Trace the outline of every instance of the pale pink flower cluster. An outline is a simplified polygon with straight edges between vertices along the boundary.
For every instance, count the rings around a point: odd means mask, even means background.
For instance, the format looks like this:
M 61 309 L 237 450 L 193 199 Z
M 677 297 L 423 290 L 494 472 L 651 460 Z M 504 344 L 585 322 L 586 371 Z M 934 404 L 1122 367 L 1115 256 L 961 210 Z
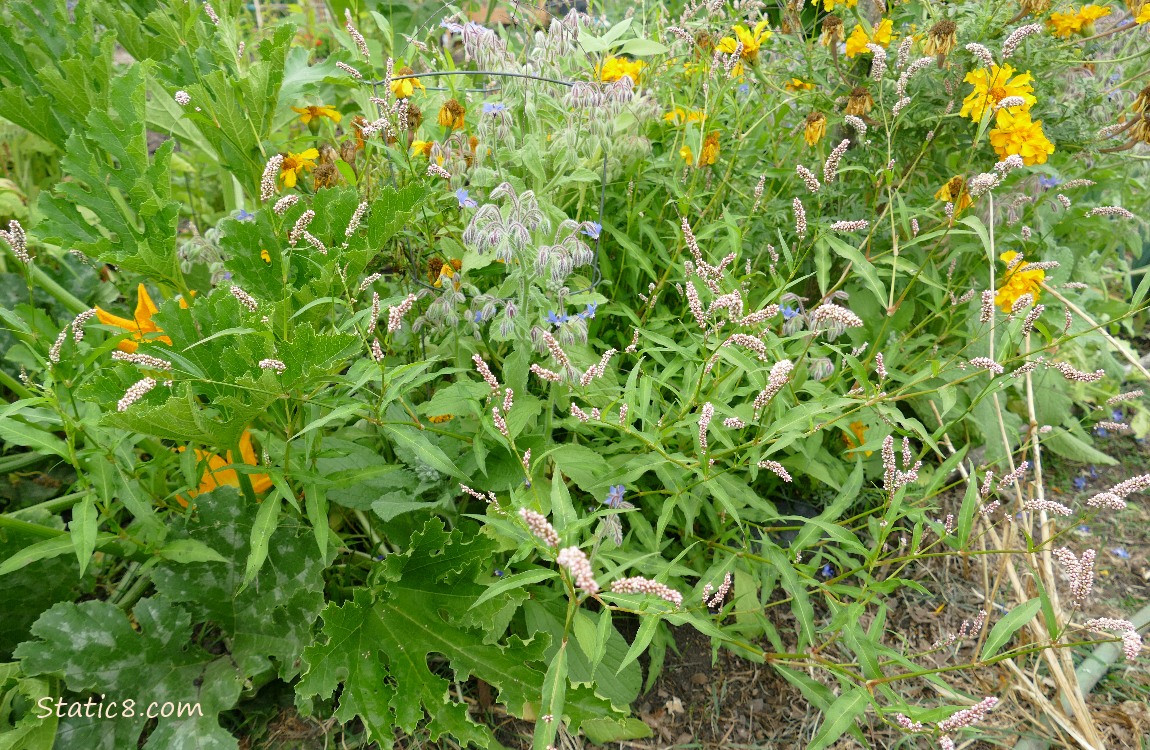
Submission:
M 1118 633 L 1122 640 L 1124 656 L 1128 660 L 1132 661 L 1139 656 L 1142 646 L 1142 640 L 1132 622 L 1125 620 L 1120 620 L 1109 618 L 1094 618 L 1085 623 L 1086 628 L 1097 631 L 1110 631 Z
M 259 361 L 258 365 L 261 369 L 268 370 L 274 370 L 278 373 L 283 373 L 286 369 L 286 364 L 278 359 L 267 358 Z
M 1096 382 L 1100 380 L 1104 377 L 1105 373 L 1104 369 L 1099 369 L 1092 373 L 1083 372 L 1064 362 L 1059 362 L 1048 366 L 1057 370 L 1068 380 L 1080 382 Z
M 557 548 L 560 542 L 559 536 L 557 532 L 544 516 L 532 510 L 525 508 L 520 508 L 519 515 L 533 535 L 538 538 L 550 547 Z
M 1065 569 L 1068 576 L 1071 596 L 1074 604 L 1079 605 L 1084 603 L 1092 588 L 1094 573 L 1095 550 L 1089 549 L 1085 550 L 1080 558 L 1076 557 L 1066 546 L 1053 550 L 1053 554 Z
M 842 158 L 845 154 L 850 145 L 850 139 L 843 139 L 829 154 L 824 164 L 823 172 L 824 182 L 828 184 L 834 181 Z
M 771 367 L 768 377 L 768 382 L 766 386 L 756 397 L 753 404 L 754 410 L 754 420 L 758 420 L 759 416 L 766 405 L 789 381 L 794 365 L 790 360 L 781 360 Z
M 117 350 L 112 352 L 112 360 L 127 362 L 151 369 L 158 370 L 172 370 L 172 363 L 157 357 L 135 352 L 130 353 Z
M 477 370 L 483 379 L 489 386 L 493 393 L 498 391 L 502 388 L 497 379 L 483 358 L 478 354 L 474 354 L 472 358 L 474 364 Z
M 792 204 L 795 220 L 795 232 L 799 238 L 803 238 L 807 230 L 807 222 L 805 210 L 800 199 L 795 197 Z
M 500 411 L 499 406 L 493 406 L 492 411 L 493 423 L 497 430 L 506 438 L 510 437 L 506 422 Z
M 792 482 L 792 477 L 782 464 L 776 461 L 770 460 L 762 460 L 756 465 L 760 468 L 770 471 L 786 482 Z
M 803 165 L 796 165 L 796 172 L 803 180 L 808 190 L 813 193 L 818 192 L 821 186 L 815 175 Z
M 1022 509 L 1028 511 L 1043 511 L 1065 517 L 1072 515 L 1072 510 L 1068 507 L 1054 501 L 1043 499 L 1034 499 L 1028 501 L 1024 504 Z
M 832 231 L 841 232 L 853 232 L 866 230 L 869 226 L 868 220 L 843 220 L 832 223 L 831 227 Z
M 289 234 L 289 244 L 294 247 L 302 236 L 307 233 L 306 230 L 315 216 L 315 212 L 311 209 L 306 209 L 298 218 Z
M 884 356 L 880 351 L 875 356 L 875 361 L 876 373 L 881 381 L 886 379 L 888 375 L 885 365 Z
M 921 460 L 911 464 L 913 457 L 910 448 L 909 439 L 904 437 L 902 448 L 902 460 L 903 470 L 898 470 L 895 457 L 893 436 L 887 435 L 884 439 L 881 452 L 884 471 L 884 477 L 883 486 L 886 491 L 891 492 L 918 479 L 918 473 L 922 465 Z
M 723 343 L 724 347 L 736 345 L 749 349 L 754 352 L 761 361 L 766 361 L 768 357 L 768 351 L 766 346 L 761 339 L 745 334 L 735 333 Z
M 1097 494 L 1088 499 L 1085 503 L 1090 507 L 1117 509 L 1122 509 L 1126 507 L 1126 496 L 1134 492 L 1140 491 L 1150 487 L 1150 473 L 1125 480 L 1106 491 Z
M 611 348 L 606 351 L 601 357 L 600 361 L 596 364 L 591 366 L 583 375 L 580 380 L 580 385 L 586 387 L 595 379 L 603 376 L 606 368 L 613 356 L 617 353 L 617 349 Z
M 1016 50 L 1019 44 L 1027 37 L 1036 34 L 1040 34 L 1043 29 L 1041 24 L 1034 23 L 1022 26 L 1016 29 L 1009 35 L 1005 41 L 1001 52 L 1003 60 L 1009 59 Z
M 416 294 L 409 294 L 397 306 L 389 306 L 389 316 L 387 332 L 392 333 L 399 330 L 406 315 L 412 307 L 416 299 Z
M 558 553 L 556 561 L 570 572 L 574 580 L 575 585 L 587 593 L 593 595 L 598 593 L 600 588 L 594 578 L 590 562 L 585 553 L 577 547 L 566 547 Z
M 354 25 L 352 15 L 350 9 L 345 8 L 345 27 L 355 44 L 362 57 L 366 60 L 370 60 L 370 54 L 365 39 Z
M 191 99 L 190 95 L 185 90 L 178 90 L 174 95 L 174 101 L 181 106 L 186 106 L 190 103 Z
M 727 572 L 722 583 L 716 592 L 715 588 L 709 583 L 705 585 L 702 595 L 702 603 L 709 608 L 716 609 L 721 605 L 729 591 L 733 582 L 733 578 L 731 573 Z M 714 596 L 711 595 L 714 591 Z
M 1102 206 L 1094 208 L 1087 212 L 1086 217 L 1101 216 L 1113 216 L 1126 219 L 1134 219 L 1135 215 L 1127 209 L 1117 206 Z
M 370 336 L 375 332 L 381 310 L 381 299 L 378 293 L 373 291 L 371 309 L 369 318 L 369 322 L 366 335 Z
M 436 176 L 446 180 L 451 179 L 451 174 L 441 166 L 433 162 L 428 165 L 426 172 L 427 176 Z
M 993 290 L 986 290 L 981 293 L 980 323 L 989 323 L 993 319 L 994 311 L 994 300 L 995 294 Z
M 256 312 L 258 308 L 258 302 L 239 286 L 232 285 L 229 290 L 232 295 L 246 308 L 251 312 Z
M 584 423 L 589 422 L 590 416 L 574 403 L 571 403 L 571 414 Z
M 126 411 L 130 406 L 145 396 L 151 390 L 156 386 L 157 381 L 150 377 L 145 377 L 137 382 L 129 388 L 117 404 L 117 411 L 122 412 Z
M 708 447 L 708 439 L 707 434 L 710 423 L 714 415 L 715 408 L 712 402 L 707 402 L 702 406 L 698 422 L 698 437 L 700 452 L 702 454 L 706 454 Z
M 864 323 L 856 314 L 848 309 L 833 303 L 824 303 L 815 308 L 809 315 L 809 320 L 812 330 L 819 331 L 827 331 L 832 337 L 841 334 L 845 329 L 850 328 L 862 327 Z
M 1030 467 L 1030 461 L 1023 461 L 1012 471 L 1002 477 L 997 486 L 997 491 L 1000 492 L 1016 484 Z
M 1112 397 L 1107 400 L 1107 405 L 1112 406 L 1125 401 L 1140 398 L 1145 394 L 1142 389 L 1135 390 L 1119 394 Z
M 485 495 L 477 491 L 465 484 L 460 483 L 460 489 L 465 493 L 479 500 L 493 504 L 497 503 L 496 495 L 490 491 Z
M 656 596 L 669 602 L 677 607 L 681 607 L 683 598 L 681 593 L 663 584 L 647 578 L 637 576 L 615 580 L 611 585 L 611 591 L 615 593 L 634 594 L 647 594 Z
M 291 207 L 299 201 L 299 196 L 295 194 L 288 194 L 277 200 L 273 206 L 273 210 L 276 214 L 281 216 Z
M 939 731 L 947 732 L 966 727 L 972 726 L 982 721 L 990 710 L 998 703 L 998 699 L 994 697 L 988 697 L 971 707 L 957 712 L 938 724 Z
M 561 374 L 548 369 L 544 368 L 537 364 L 532 364 L 530 367 L 530 371 L 543 380 L 549 382 L 559 382 L 563 379 Z
M 742 419 L 735 417 L 731 417 L 729 418 L 725 418 L 722 423 L 726 427 L 732 429 L 740 429 L 746 426 Z
M 368 208 L 368 203 L 365 201 L 359 204 L 353 214 L 345 231 L 345 237 L 351 238 L 358 229 Z
M 261 177 L 261 201 L 265 202 L 269 200 L 275 195 L 277 183 L 284 157 L 282 154 L 275 154 L 269 160 L 266 165 Z

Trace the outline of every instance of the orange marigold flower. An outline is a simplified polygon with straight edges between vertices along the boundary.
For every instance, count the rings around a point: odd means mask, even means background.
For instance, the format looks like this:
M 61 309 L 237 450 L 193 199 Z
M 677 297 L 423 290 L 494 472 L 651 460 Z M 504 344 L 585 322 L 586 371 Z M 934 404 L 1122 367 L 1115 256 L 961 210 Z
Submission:
M 1025 261 L 1020 261 L 1006 274 L 1000 283 L 994 301 L 1004 312 L 1010 312 L 1017 300 L 1025 294 L 1032 294 L 1034 302 L 1038 301 L 1041 289 L 1041 285 L 1045 278 L 1045 270 L 1023 270 L 1026 265 Z M 1009 266 L 1020 255 L 1016 252 L 1009 251 L 1001 254 L 1000 259 Z
M 1024 111 L 1012 113 L 1004 109 L 997 112 L 996 127 L 989 132 L 989 140 L 1001 161 L 1008 156 L 1016 154 L 1021 156 L 1025 165 L 1043 164 L 1047 161 L 1047 157 L 1055 151 L 1055 145 L 1045 136 L 1040 121 L 1032 121 L 1029 113 Z
M 300 121 L 306 125 L 313 120 L 317 120 L 325 117 L 330 119 L 335 123 L 340 123 L 342 115 L 332 107 L 325 105 L 309 105 L 302 107 L 291 107 L 292 110 L 300 114 Z

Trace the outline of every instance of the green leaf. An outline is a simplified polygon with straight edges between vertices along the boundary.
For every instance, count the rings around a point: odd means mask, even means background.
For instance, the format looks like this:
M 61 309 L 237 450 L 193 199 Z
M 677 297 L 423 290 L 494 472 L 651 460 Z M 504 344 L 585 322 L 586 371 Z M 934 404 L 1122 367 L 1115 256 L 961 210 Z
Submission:
M 218 724 L 218 713 L 233 708 L 240 695 L 243 679 L 228 656 L 216 656 L 205 651 L 193 639 L 191 617 L 184 610 L 160 597 L 141 600 L 132 611 L 138 631 L 126 613 L 108 602 L 60 603 L 48 610 L 31 628 L 34 639 L 20 645 L 15 653 L 27 675 L 62 673 L 69 690 L 78 693 L 106 694 L 124 708 L 126 699 L 136 700 L 136 721 L 86 720 L 64 722 L 72 731 L 88 733 L 88 742 L 73 740 L 68 744 L 78 747 L 134 747 L 146 722 L 138 720 L 149 704 L 171 702 L 199 704 L 202 715 L 160 718 L 145 747 L 154 750 L 185 746 L 182 738 L 195 738 L 198 748 L 235 750 L 239 743 Z
M 825 713 L 823 723 L 819 731 L 810 743 L 806 745 L 806 750 L 823 750 L 839 739 L 842 735 L 853 726 L 856 718 L 865 711 L 871 699 L 865 688 L 857 687 L 840 695 Z
M 1043 445 L 1059 456 L 1084 464 L 1113 465 L 1117 464 L 1116 459 L 1098 450 L 1069 431 L 1060 428 L 1055 430 L 1043 440 Z
M 638 57 L 663 54 L 669 51 L 668 47 L 654 40 L 636 38 L 625 41 L 619 49 L 619 54 L 626 54 Z
M 1042 604 L 1041 599 L 1036 597 L 1012 609 L 1007 615 L 997 622 L 988 635 L 979 658 L 983 661 L 991 658 L 1008 642 L 1015 632 L 1030 622 L 1040 609 Z
M 69 529 L 74 548 L 80 565 L 80 574 L 83 575 L 95 549 L 98 527 L 98 513 L 94 503 L 93 497 L 89 494 L 72 508 L 72 519 L 69 524 Z
M 56 679 L 50 678 L 35 678 L 23 676 L 18 663 L 0 664 L 0 706 L 9 707 L 22 705 L 33 709 L 25 712 L 5 710 L 0 727 L 0 750 L 52 750 L 59 720 L 54 711 L 49 712 L 47 716 L 35 709 L 43 699 L 48 699 L 48 705 L 54 705 L 60 692 Z
M 874 296 L 880 307 L 885 309 L 888 301 L 887 291 L 872 263 L 863 255 L 859 249 L 848 244 L 841 239 L 833 235 L 828 234 L 820 237 L 820 241 L 825 241 L 836 254 L 850 262 Z
M 165 559 L 151 573 L 156 589 L 169 600 L 190 603 L 198 621 L 207 621 L 226 635 L 231 657 L 246 675 L 258 675 L 275 668 L 282 679 L 290 680 L 299 672 L 299 658 L 305 646 L 313 642 L 311 628 L 324 604 L 323 571 L 335 553 L 330 549 L 318 555 L 311 532 L 301 524 L 282 524 L 275 528 L 266 549 L 266 562 L 248 585 L 242 584 L 259 511 L 281 503 L 271 496 L 258 506 L 247 504 L 234 489 L 226 488 L 196 496 L 193 513 L 181 517 L 172 527 L 167 545 L 158 553 Z
M 651 614 L 645 614 L 641 619 L 641 624 L 632 643 L 626 654 L 616 669 L 616 675 L 640 655 L 650 643 L 654 636 L 658 625 L 661 619 L 659 615 Z
M 791 607 L 799 627 L 799 640 L 800 648 L 815 642 L 814 613 L 806 587 L 799 579 L 798 575 L 790 561 L 781 549 L 774 545 L 770 545 L 764 550 L 775 570 L 779 574 L 783 588 L 791 597 Z
M 449 733 L 459 744 L 494 745 L 489 730 L 471 720 L 465 704 L 452 701 L 451 682 L 427 668 L 430 653 L 445 657 L 457 679 L 475 675 L 498 690 L 498 699 L 514 716 L 539 716 L 545 673 L 542 660 L 550 640 L 540 634 L 527 644 L 513 637 L 506 645 L 485 643 L 482 632 L 460 623 L 459 613 L 466 613 L 487 587 L 475 582 L 481 571 L 488 570 L 495 543 L 468 530 L 445 531 L 440 520 L 432 520 L 412 539 L 408 551 L 387 557 L 379 568 L 382 583 L 376 596 L 361 587 L 344 605 L 330 604 L 324 611 L 321 638 L 304 653 L 306 668 L 297 690 L 298 701 L 314 696 L 329 697 L 343 684 L 335 717 L 344 722 L 359 716 L 372 739 L 390 746 L 396 728 L 408 733 L 425 732 L 432 743 Z M 565 710 L 574 732 L 588 718 L 617 716 L 605 702 L 580 689 L 568 692 Z M 475 610 L 493 612 L 501 605 L 491 600 Z
M 426 433 L 411 426 L 404 425 L 384 424 L 383 429 L 397 444 L 411 451 L 421 460 L 429 466 L 442 473 L 463 480 L 470 479 L 451 460 L 441 448 L 430 441 Z
M 976 516 L 981 506 L 981 501 L 978 491 L 978 485 L 973 475 L 968 482 L 967 488 L 961 505 L 957 527 L 958 549 L 965 549 L 969 540 Z
M 283 506 L 278 491 L 272 493 L 262 501 L 251 529 L 250 544 L 243 581 L 240 587 L 241 591 L 254 580 L 257 574 L 267 558 L 269 544 L 276 527 L 279 515 Z
M 558 577 L 558 573 L 552 569 L 538 569 L 527 571 L 509 576 L 505 576 L 497 583 L 488 587 L 468 608 L 472 609 L 487 601 L 508 591 L 520 588 L 546 580 Z
M 228 559 L 202 542 L 194 539 L 175 539 L 156 552 L 163 559 L 179 563 L 219 562 L 226 563 Z
M 540 710 L 541 714 L 555 717 L 550 721 L 546 721 L 541 718 L 536 722 L 533 744 L 534 750 L 546 750 L 554 740 L 563 716 L 563 712 L 568 685 L 567 676 L 567 643 L 563 642 L 552 659 L 544 679 Z
M 12 418 L 5 418 L 0 424 L 0 438 L 9 444 L 28 447 L 41 452 L 59 456 L 65 460 L 69 459 L 68 447 L 66 443 L 48 432 Z

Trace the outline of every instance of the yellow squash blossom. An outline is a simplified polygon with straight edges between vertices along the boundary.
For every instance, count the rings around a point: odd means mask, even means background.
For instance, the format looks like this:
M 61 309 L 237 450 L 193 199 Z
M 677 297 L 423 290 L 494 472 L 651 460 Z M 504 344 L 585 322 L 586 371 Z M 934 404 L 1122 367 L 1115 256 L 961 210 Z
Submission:
M 199 449 L 194 450 L 198 462 L 206 462 L 207 466 L 201 478 L 198 488 L 188 492 L 186 497 L 178 495 L 177 499 L 182 506 L 188 506 L 188 498 L 193 498 L 202 493 L 210 492 L 222 486 L 241 487 L 237 470 L 223 467 L 236 463 L 230 450 L 225 457 Z M 259 466 L 253 447 L 251 433 L 245 429 L 239 440 L 239 449 L 244 465 Z M 267 474 L 248 474 L 253 490 L 259 495 L 267 491 L 272 487 L 272 479 Z M 183 452 L 185 447 L 179 447 L 178 451 Z
M 326 105 L 315 105 L 317 106 L 291 107 L 292 110 L 300 114 L 300 119 L 303 124 L 307 125 L 313 120 L 317 120 L 324 117 L 331 119 L 335 123 L 340 123 L 342 115 L 333 108 Z
M 1045 273 L 1042 269 L 1032 270 L 1023 270 L 1026 263 L 1023 259 L 1019 261 L 1011 270 L 1007 271 L 999 285 L 994 302 L 1005 312 L 1010 312 L 1016 301 L 1025 294 L 1031 294 L 1035 303 L 1038 301 L 1042 283 L 1045 278 Z M 1001 254 L 1000 258 L 1009 268 L 1012 261 L 1020 256 L 1017 252 L 1009 251 Z
M 644 66 L 643 62 L 639 60 L 631 60 L 626 58 L 610 56 L 602 63 L 598 71 L 600 80 L 604 82 L 614 82 L 626 76 L 630 78 L 635 85 L 639 83 L 641 71 Z
M 673 111 L 665 113 L 663 119 L 668 122 L 678 125 L 689 123 L 706 121 L 706 113 L 696 110 L 686 110 L 680 107 L 676 107 Z
M 955 216 L 972 205 L 973 201 L 968 191 L 965 178 L 961 175 L 956 175 L 946 182 L 935 194 L 936 199 L 954 204 L 954 210 Z
M 788 91 L 813 90 L 815 88 L 815 84 L 802 81 L 801 79 L 796 78 L 792 78 L 791 81 L 785 84 L 784 88 Z
M 1008 97 L 1021 97 L 1025 102 L 1021 108 L 1024 113 L 1036 102 L 1031 83 L 1033 79 L 1029 72 L 1015 75 L 1015 70 L 1009 65 L 999 66 L 994 64 L 990 69 L 980 68 L 967 73 L 963 81 L 972 85 L 974 89 L 964 100 L 960 115 L 965 117 L 969 116 L 975 122 L 980 122 L 987 107 L 994 109 L 1000 101 Z
M 824 9 L 827 13 L 833 11 L 836 6 L 841 3 L 845 8 L 857 7 L 857 0 L 845 0 L 845 3 L 840 0 L 824 0 Z
M 431 141 L 416 140 L 412 142 L 411 149 L 412 156 L 430 156 L 432 147 L 435 143 Z
M 117 348 L 125 352 L 135 352 L 138 347 L 138 341 L 145 341 L 145 334 L 156 333 L 163 333 L 161 329 L 152 321 L 152 317 L 158 310 L 149 295 L 143 283 L 138 285 L 137 296 L 137 304 L 132 320 L 113 315 L 96 306 L 96 315 L 99 322 L 132 333 L 132 338 L 120 341 Z M 166 336 L 160 336 L 149 340 L 160 341 L 170 346 L 173 342 Z M 181 305 L 186 307 L 186 303 L 181 300 Z
M 847 426 L 853 435 L 844 433 L 843 436 L 844 443 L 851 449 L 856 449 L 865 443 L 865 435 L 867 428 L 862 421 L 854 421 Z M 844 454 L 851 457 L 856 452 L 853 450 L 849 450 Z M 863 451 L 867 457 L 871 456 L 874 451 Z
M 868 36 L 861 25 L 856 25 L 847 39 L 845 53 L 848 59 L 866 51 L 867 43 L 873 43 L 885 48 L 890 44 L 892 37 L 893 23 L 891 19 L 885 19 L 874 29 L 873 36 Z
M 1000 160 L 1004 160 L 1007 156 L 1016 154 L 1021 156 L 1025 165 L 1043 164 L 1047 161 L 1047 157 L 1055 151 L 1055 145 L 1045 137 L 1040 121 L 1032 121 L 1029 113 L 1024 111 L 1013 113 L 1003 109 L 998 111 L 996 118 L 996 127 L 989 132 L 989 139 Z
M 769 29 L 769 21 L 765 19 L 758 22 L 753 30 L 741 25 L 736 25 L 733 29 L 735 37 L 723 37 L 718 44 L 718 49 L 725 54 L 730 55 L 735 53 L 740 42 L 742 43 L 741 58 L 750 64 L 756 62 L 759 54 L 760 47 L 771 37 L 772 33 Z
M 401 99 L 410 97 L 414 93 L 415 89 L 426 90 L 419 78 L 392 79 L 390 86 L 391 91 L 396 97 Z M 414 74 L 414 70 L 409 67 L 402 67 L 396 74 L 401 76 Z
M 298 154 L 290 152 L 285 155 L 281 167 L 280 177 L 285 187 L 291 188 L 296 185 L 300 174 L 304 169 L 311 171 L 316 165 L 316 160 L 319 156 L 318 149 L 310 148 Z

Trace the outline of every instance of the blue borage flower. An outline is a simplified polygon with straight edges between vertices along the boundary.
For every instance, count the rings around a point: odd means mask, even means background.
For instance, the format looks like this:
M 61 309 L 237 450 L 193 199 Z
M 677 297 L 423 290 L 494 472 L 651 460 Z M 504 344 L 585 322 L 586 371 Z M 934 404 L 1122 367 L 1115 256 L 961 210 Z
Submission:
M 454 192 L 460 208 L 476 208 L 478 204 L 475 200 L 469 197 L 469 191 L 463 188 L 460 188 Z
M 785 320 L 789 320 L 794 317 L 800 314 L 800 311 L 796 308 L 788 305 L 784 305 L 780 311 L 784 319 Z
M 1078 476 L 1073 479 L 1073 484 L 1074 488 L 1078 491 L 1082 491 L 1086 488 L 1087 482 L 1086 477 Z
M 624 501 L 625 489 L 623 485 L 611 485 L 607 497 L 604 502 L 608 507 L 617 509 L 623 507 Z
M 1120 559 L 1130 559 L 1130 553 L 1124 548 L 1119 547 L 1110 550 L 1110 552 Z
M 576 314 L 581 319 L 586 320 L 594 318 L 597 307 L 597 304 L 593 303 L 588 303 L 584 311 Z
M 569 316 L 564 313 L 560 313 L 558 314 L 553 311 L 549 311 L 547 317 L 547 321 L 553 325 L 558 326 L 564 324 L 570 320 Z
M 506 112 L 506 105 L 498 102 L 484 102 L 482 109 L 483 114 L 488 115 L 494 115 Z
M 596 222 L 591 221 L 589 222 L 585 222 L 581 233 L 593 239 L 599 239 L 602 228 L 602 225 Z
M 239 221 L 251 221 L 255 219 L 255 214 L 249 212 L 240 208 L 235 218 Z

